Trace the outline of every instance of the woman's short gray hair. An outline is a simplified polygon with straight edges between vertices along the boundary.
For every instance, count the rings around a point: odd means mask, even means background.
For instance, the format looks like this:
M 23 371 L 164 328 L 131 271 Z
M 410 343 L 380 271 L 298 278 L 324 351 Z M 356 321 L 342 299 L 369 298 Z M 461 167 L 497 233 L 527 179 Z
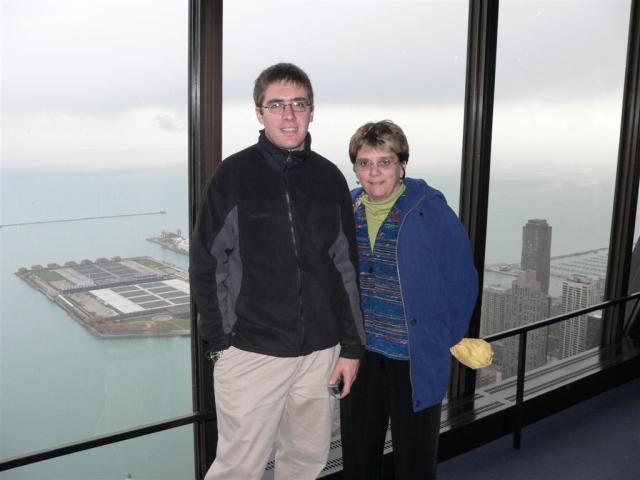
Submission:
M 404 164 L 408 162 L 409 154 L 409 146 L 405 135 L 400 127 L 390 120 L 384 120 L 376 122 L 369 122 L 359 127 L 351 138 L 349 145 L 349 154 L 351 162 L 355 164 L 358 151 L 362 148 L 366 146 L 373 148 L 390 150 L 397 155 L 400 162 Z

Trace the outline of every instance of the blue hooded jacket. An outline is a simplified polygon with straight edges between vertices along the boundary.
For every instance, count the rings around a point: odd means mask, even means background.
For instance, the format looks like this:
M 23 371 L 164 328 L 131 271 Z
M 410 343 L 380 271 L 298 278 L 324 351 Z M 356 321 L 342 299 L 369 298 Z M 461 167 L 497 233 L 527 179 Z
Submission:
M 408 333 L 411 379 L 413 395 L 413 410 L 417 412 L 441 402 L 445 395 L 449 380 L 451 361 L 449 349 L 463 338 L 476 302 L 478 290 L 477 272 L 474 266 L 468 236 L 456 215 L 447 204 L 443 194 L 427 185 L 423 180 L 404 178 L 408 208 L 403 211 L 398 234 L 396 260 Z M 365 206 L 356 201 L 363 191 L 361 187 L 351 191 L 355 210 Z M 371 266 L 361 259 L 359 263 L 359 272 L 365 272 Z

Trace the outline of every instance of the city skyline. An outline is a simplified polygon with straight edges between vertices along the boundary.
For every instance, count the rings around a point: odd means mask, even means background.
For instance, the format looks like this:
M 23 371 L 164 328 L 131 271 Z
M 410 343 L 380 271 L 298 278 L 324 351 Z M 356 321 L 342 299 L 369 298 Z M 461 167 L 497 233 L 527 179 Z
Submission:
M 557 257 L 556 262 L 559 266 L 552 269 L 551 258 L 552 228 L 545 219 L 535 218 L 527 221 L 522 228 L 522 238 L 521 259 L 519 265 L 487 266 L 485 273 L 495 274 L 501 271 L 511 277 L 516 276 L 508 285 L 485 284 L 482 294 L 481 337 L 541 320 L 556 314 L 567 313 L 593 305 L 602 299 L 606 274 L 606 262 L 601 262 L 597 253 L 592 253 L 585 261 L 579 253 Z M 526 370 L 542 367 L 550 361 L 558 360 L 581 352 L 598 344 L 601 327 L 601 316 L 597 313 L 579 317 L 530 332 L 527 337 Z M 512 377 L 517 373 L 518 343 L 516 337 L 494 342 L 495 358 L 493 368 L 482 374 L 482 384 L 486 385 Z M 553 295 L 549 287 L 551 278 L 562 280 L 560 293 Z

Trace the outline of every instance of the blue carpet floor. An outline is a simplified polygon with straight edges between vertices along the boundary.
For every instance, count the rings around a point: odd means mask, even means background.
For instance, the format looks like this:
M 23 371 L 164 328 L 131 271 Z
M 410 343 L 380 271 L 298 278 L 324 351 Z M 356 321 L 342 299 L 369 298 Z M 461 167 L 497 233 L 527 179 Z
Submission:
M 513 450 L 512 445 L 512 436 L 506 436 L 474 450 L 439 464 L 437 480 L 640 480 L 640 378 L 630 382 L 535 423 L 523 429 L 521 450 Z

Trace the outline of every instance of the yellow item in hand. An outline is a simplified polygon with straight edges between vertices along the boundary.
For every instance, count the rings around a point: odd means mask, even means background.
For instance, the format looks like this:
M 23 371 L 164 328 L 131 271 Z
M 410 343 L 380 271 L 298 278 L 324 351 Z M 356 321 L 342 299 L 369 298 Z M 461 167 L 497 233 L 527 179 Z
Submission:
M 491 345 L 484 340 L 475 338 L 463 338 L 459 343 L 450 348 L 451 354 L 461 363 L 470 368 L 475 369 L 483 368 L 492 364 L 493 352 Z

